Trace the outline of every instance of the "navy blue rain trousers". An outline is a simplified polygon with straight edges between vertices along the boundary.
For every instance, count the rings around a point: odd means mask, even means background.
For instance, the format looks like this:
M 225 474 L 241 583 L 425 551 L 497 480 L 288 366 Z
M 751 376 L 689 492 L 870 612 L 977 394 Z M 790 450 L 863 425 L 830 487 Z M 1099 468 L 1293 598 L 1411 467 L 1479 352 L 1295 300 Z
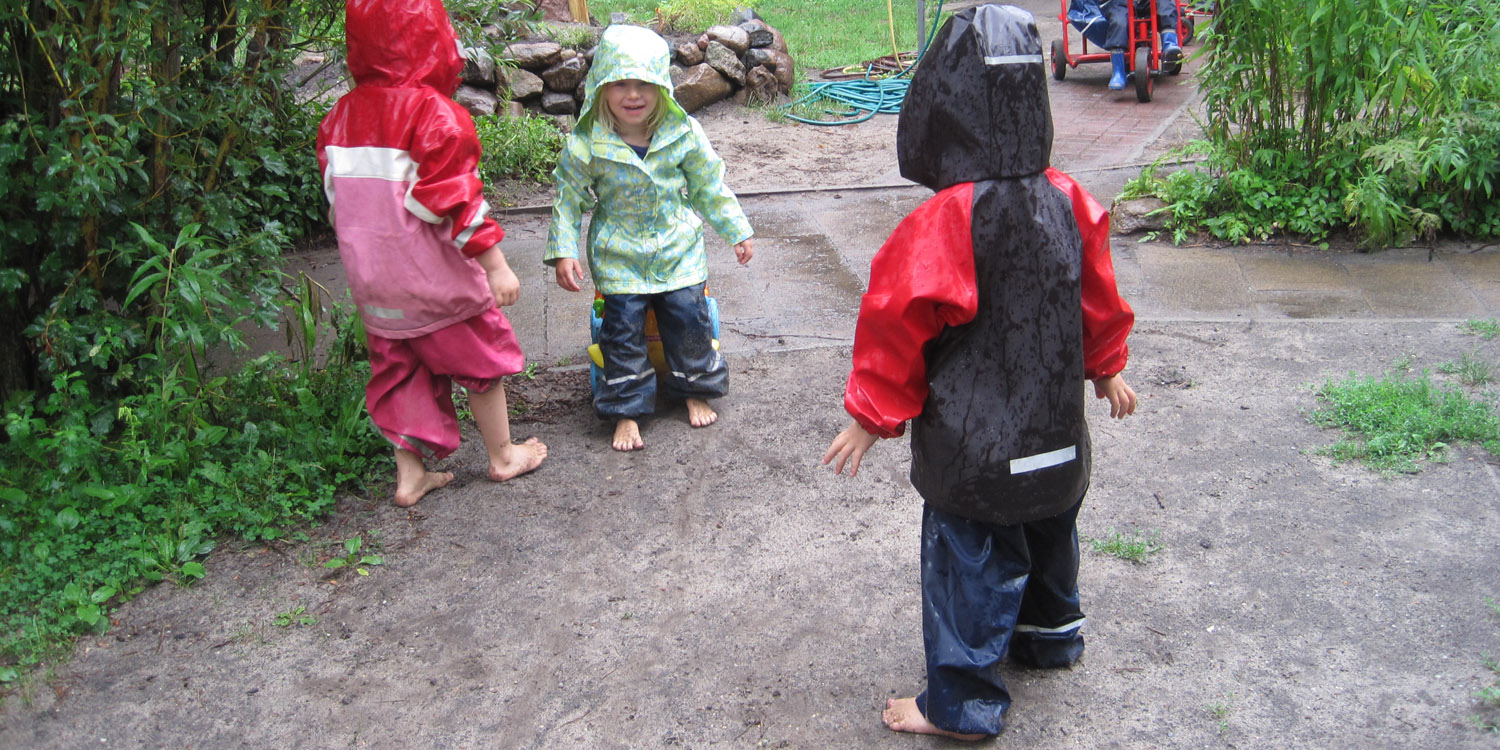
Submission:
M 657 374 L 648 356 L 646 329 L 646 311 L 654 309 L 668 372 L 662 379 L 661 388 L 669 397 L 680 399 L 691 397 L 705 399 L 725 395 L 728 390 L 728 372 L 726 363 L 712 345 L 713 334 L 704 283 L 664 293 L 605 295 L 599 338 L 605 370 L 594 397 L 595 412 L 602 419 L 638 418 L 654 413 L 658 382 Z
M 1012 700 L 997 667 L 1007 657 L 1027 667 L 1048 668 L 1072 665 L 1085 650 L 1077 585 L 1079 554 L 1075 521 L 1082 503 L 1044 520 L 1004 526 L 970 520 L 924 505 L 921 558 L 924 640 L 927 664 L 927 688 L 917 698 L 917 706 L 936 727 L 958 733 L 996 735 L 1004 728 L 1004 715 Z

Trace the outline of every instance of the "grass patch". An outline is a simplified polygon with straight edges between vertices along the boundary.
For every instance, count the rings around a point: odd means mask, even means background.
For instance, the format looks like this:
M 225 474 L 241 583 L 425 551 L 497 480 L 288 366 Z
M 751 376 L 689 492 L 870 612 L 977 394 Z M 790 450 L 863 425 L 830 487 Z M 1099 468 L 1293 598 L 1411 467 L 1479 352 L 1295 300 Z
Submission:
M 656 20 L 658 5 L 662 10 L 662 18 L 670 22 L 670 29 L 697 33 L 714 24 L 725 22 L 736 7 L 750 6 L 769 24 L 782 33 L 800 71 L 814 71 L 855 65 L 892 54 L 895 47 L 904 52 L 918 50 L 920 35 L 925 34 L 941 3 L 927 3 L 927 16 L 920 29 L 914 6 L 897 4 L 890 16 L 886 4 L 861 0 L 764 0 L 731 2 L 718 0 L 595 0 L 590 6 L 591 13 L 599 20 L 607 20 L 612 12 L 623 12 L 632 23 L 647 23 Z M 892 38 L 892 21 L 894 25 L 894 45 Z
M 1495 319 L 1480 320 L 1476 319 L 1467 321 L 1460 325 L 1460 329 L 1469 334 L 1479 336 L 1486 340 L 1491 340 L 1500 335 L 1500 322 Z
M 1143 563 L 1153 555 L 1165 549 L 1164 545 L 1160 540 L 1158 531 L 1142 532 L 1136 529 L 1124 534 L 1111 528 L 1106 536 L 1089 540 L 1094 552 L 1105 554 L 1135 563 Z
M 1455 362 L 1444 363 L 1438 367 L 1439 372 L 1453 376 L 1466 386 L 1475 387 L 1490 384 L 1494 379 L 1492 365 L 1471 352 L 1465 352 L 1459 361 Z
M 1450 444 L 1465 442 L 1480 444 L 1492 454 L 1500 454 L 1500 421 L 1493 407 L 1493 399 L 1474 398 L 1458 389 L 1436 385 L 1425 371 L 1414 378 L 1392 373 L 1379 378 L 1351 376 L 1341 381 L 1330 380 L 1316 393 L 1322 404 L 1308 415 L 1309 421 L 1321 427 L 1343 429 L 1348 436 L 1316 452 L 1339 461 L 1356 460 L 1384 474 L 1417 472 L 1422 461 L 1446 462 Z

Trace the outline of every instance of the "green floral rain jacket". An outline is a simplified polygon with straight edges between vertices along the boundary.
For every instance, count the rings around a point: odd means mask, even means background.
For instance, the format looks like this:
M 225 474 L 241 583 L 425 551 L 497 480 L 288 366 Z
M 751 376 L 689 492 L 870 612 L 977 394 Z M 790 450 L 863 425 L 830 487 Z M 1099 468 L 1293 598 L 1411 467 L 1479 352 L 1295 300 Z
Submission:
M 708 279 L 700 213 L 723 239 L 734 245 L 754 234 L 733 193 L 722 182 L 724 167 L 700 126 L 673 99 L 669 68 L 670 51 L 664 39 L 644 27 L 617 25 L 605 29 L 586 80 L 582 112 L 573 133 L 568 137 L 554 174 L 556 194 L 544 263 L 552 266 L 561 258 L 578 258 L 583 213 L 592 210 L 586 246 L 588 264 L 596 290 L 603 294 L 652 294 L 684 288 Z M 596 108 L 606 106 L 601 90 L 604 84 L 630 78 L 659 85 L 667 112 L 652 139 L 644 159 L 596 117 Z

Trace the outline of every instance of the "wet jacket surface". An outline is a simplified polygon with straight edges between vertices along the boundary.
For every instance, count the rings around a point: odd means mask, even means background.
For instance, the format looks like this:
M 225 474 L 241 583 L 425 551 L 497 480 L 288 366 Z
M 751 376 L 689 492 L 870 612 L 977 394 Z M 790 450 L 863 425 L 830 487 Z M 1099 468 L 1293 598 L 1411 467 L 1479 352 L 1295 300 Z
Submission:
M 449 97 L 457 88 L 463 63 L 449 19 L 438 0 L 348 0 L 346 22 L 348 65 L 356 86 L 335 104 L 318 129 L 317 152 L 330 211 L 353 297 L 369 333 L 386 338 L 414 338 L 485 312 L 495 304 L 482 268 L 472 259 L 501 241 L 504 233 L 490 215 L 477 171 L 481 150 L 470 115 Z
M 1133 313 L 1117 292 L 1108 246 L 1107 212 L 1068 176 L 1048 167 L 1052 131 L 1040 43 L 1029 15 L 988 12 L 953 18 L 951 32 L 936 41 L 919 68 L 900 116 L 897 148 L 903 175 L 936 190 L 936 194 L 900 223 L 873 260 L 869 290 L 862 300 L 844 406 L 869 432 L 894 437 L 912 420 L 912 482 L 928 504 L 959 516 L 997 524 L 1014 524 L 1050 517 L 1078 503 L 1087 487 L 1090 460 L 1083 380 L 1115 374 L 1124 368 Z M 1020 22 L 1030 29 L 999 28 Z
M 585 83 L 585 99 L 579 121 L 566 143 L 555 172 L 556 195 L 544 262 L 551 264 L 562 258 L 578 258 L 583 243 L 595 288 L 603 294 L 651 294 L 675 290 L 706 281 L 708 272 L 700 215 L 731 245 L 752 237 L 752 231 L 732 192 L 723 184 L 724 163 L 713 150 L 700 125 L 672 100 L 667 42 L 646 28 L 619 25 L 606 28 Z M 597 120 L 597 109 L 606 105 L 600 88 L 607 83 L 631 78 L 657 84 L 667 112 L 654 134 L 644 159 L 617 134 Z M 593 210 L 585 242 L 580 238 L 583 213 Z

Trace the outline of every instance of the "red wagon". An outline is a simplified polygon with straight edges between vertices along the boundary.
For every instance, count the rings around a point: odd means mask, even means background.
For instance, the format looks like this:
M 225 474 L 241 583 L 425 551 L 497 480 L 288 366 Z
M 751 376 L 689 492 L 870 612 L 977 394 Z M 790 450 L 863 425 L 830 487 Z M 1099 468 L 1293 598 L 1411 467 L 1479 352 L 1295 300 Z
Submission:
M 1152 98 L 1154 77 L 1161 74 L 1176 75 L 1181 72 L 1181 60 L 1163 60 L 1157 17 L 1153 0 L 1125 0 L 1127 15 L 1127 44 L 1125 52 L 1125 64 L 1127 73 L 1134 86 L 1138 101 L 1149 102 Z M 1053 77 L 1057 80 L 1064 80 L 1068 68 L 1075 68 L 1084 63 L 1111 63 L 1111 54 L 1095 45 L 1091 51 L 1089 40 L 1081 33 L 1072 29 L 1069 17 L 1070 0 L 1061 0 L 1061 12 L 1059 16 L 1063 29 L 1061 38 L 1051 43 L 1051 61 Z M 1192 15 L 1184 13 L 1181 2 L 1177 0 L 1178 36 L 1181 45 L 1186 45 L 1192 36 L 1195 23 Z M 1070 48 L 1070 36 L 1076 34 L 1078 39 L 1077 55 Z

